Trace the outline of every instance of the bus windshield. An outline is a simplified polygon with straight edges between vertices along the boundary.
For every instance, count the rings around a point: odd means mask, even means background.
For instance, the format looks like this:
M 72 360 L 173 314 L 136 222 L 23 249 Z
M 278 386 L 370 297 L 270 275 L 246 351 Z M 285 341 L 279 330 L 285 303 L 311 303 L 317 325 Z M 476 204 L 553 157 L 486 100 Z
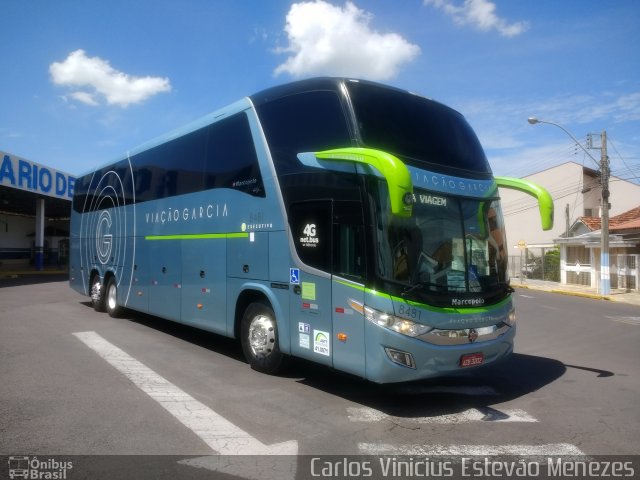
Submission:
M 377 199 L 376 220 L 377 273 L 381 279 L 397 285 L 402 296 L 431 303 L 442 304 L 469 306 L 489 302 L 489 297 L 505 296 L 507 283 L 507 253 L 505 247 L 505 232 L 498 199 L 473 199 L 457 197 L 416 189 L 413 215 L 409 218 L 402 218 L 391 214 L 387 206 L 386 187 L 380 183 L 380 195 Z M 474 304 L 473 297 L 478 299 Z
M 347 86 L 354 111 L 361 143 L 364 146 L 388 152 L 419 168 L 460 176 L 478 178 L 491 178 L 491 170 L 483 150 L 474 132 L 461 114 L 446 106 L 419 96 L 388 88 L 382 89 L 364 82 L 347 82 Z

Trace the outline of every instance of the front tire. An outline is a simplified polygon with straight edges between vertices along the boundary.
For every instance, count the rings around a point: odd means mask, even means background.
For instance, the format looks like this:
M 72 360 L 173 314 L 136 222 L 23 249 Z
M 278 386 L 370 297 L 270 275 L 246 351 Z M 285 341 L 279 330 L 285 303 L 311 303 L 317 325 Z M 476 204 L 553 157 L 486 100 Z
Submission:
M 268 374 L 276 374 L 284 365 L 285 356 L 279 348 L 277 325 L 275 315 L 271 307 L 263 303 L 256 302 L 249 305 L 245 311 L 241 325 L 241 342 L 244 355 L 251 367 L 257 371 Z
M 117 302 L 117 283 L 115 277 L 111 277 L 107 284 L 106 292 L 104 301 L 105 303 L 106 310 L 110 317 L 114 318 L 118 318 L 122 313 L 122 308 Z

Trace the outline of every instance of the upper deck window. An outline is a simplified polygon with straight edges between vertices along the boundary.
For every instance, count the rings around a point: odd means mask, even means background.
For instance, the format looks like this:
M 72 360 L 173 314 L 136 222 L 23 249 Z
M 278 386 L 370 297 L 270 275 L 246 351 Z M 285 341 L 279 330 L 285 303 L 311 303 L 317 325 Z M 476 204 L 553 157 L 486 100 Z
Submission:
M 351 146 L 352 142 L 345 116 L 338 95 L 335 91 L 321 90 L 315 90 L 291 95 L 267 102 L 257 108 L 274 161 L 278 175 L 296 173 L 304 169 L 297 159 L 297 153 L 304 152 L 318 151 L 340 147 Z
M 441 104 L 410 93 L 359 82 L 346 82 L 354 110 L 361 140 L 364 146 L 389 152 L 420 168 L 463 176 L 473 175 L 483 178 L 491 173 L 487 159 L 476 136 L 461 114 Z

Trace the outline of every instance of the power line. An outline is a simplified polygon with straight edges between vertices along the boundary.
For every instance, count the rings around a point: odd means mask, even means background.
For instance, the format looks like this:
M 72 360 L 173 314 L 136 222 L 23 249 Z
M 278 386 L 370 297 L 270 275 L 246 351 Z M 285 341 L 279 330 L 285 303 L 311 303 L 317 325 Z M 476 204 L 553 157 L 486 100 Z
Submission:
M 610 138 L 608 140 L 611 145 L 616 153 L 620 159 L 624 164 L 629 173 L 632 174 L 634 179 L 640 181 L 640 177 L 634 174 L 634 171 L 638 171 L 633 169 L 626 163 L 626 160 L 622 157 L 613 143 Z M 640 170 L 640 167 L 637 169 Z

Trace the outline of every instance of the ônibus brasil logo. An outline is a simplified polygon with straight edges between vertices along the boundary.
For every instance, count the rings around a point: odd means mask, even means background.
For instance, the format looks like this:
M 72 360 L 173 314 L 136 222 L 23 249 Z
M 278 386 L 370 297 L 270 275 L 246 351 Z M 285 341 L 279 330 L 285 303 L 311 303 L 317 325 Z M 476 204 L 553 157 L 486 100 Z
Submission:
M 26 456 L 10 456 L 8 460 L 9 478 L 12 479 L 20 478 L 31 479 L 40 479 L 63 480 L 67 479 L 68 470 L 73 469 L 73 462 L 69 461 L 62 461 L 51 458 L 44 459 L 40 459 L 36 456 L 32 457 Z

